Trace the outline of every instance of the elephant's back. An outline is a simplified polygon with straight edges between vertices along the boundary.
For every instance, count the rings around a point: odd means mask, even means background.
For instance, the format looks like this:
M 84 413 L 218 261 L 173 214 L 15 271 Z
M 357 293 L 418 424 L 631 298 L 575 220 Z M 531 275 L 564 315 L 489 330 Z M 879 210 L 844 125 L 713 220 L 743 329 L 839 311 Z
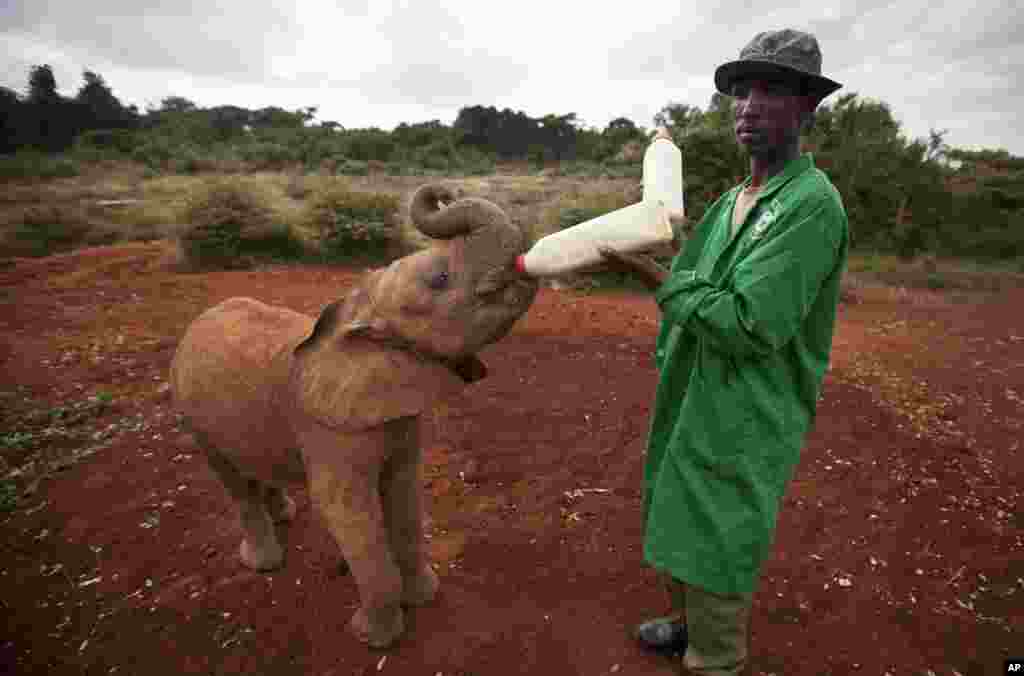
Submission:
M 171 365 L 170 382 L 176 405 L 190 426 L 219 447 L 253 443 L 254 440 L 275 438 L 281 434 L 281 420 L 275 402 L 279 390 L 286 381 L 292 348 L 312 330 L 313 318 L 284 308 L 270 306 L 250 298 L 231 298 L 205 311 L 188 328 L 179 344 Z

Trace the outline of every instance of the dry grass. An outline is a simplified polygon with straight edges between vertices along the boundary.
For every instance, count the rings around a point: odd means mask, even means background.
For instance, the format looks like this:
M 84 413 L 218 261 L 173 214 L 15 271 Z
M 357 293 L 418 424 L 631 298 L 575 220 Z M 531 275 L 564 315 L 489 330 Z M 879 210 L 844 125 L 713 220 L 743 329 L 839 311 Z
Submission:
M 211 174 L 147 177 L 143 168 L 126 162 L 85 166 L 80 176 L 42 181 L 17 181 L 5 183 L 0 191 L 0 256 L 32 255 L 32 246 L 11 236 L 28 222 L 54 226 L 54 233 L 68 241 L 54 241 L 55 250 L 120 241 L 174 240 L 183 230 L 185 210 L 191 198 L 219 176 Z M 496 175 L 439 179 L 454 187 L 459 195 L 487 198 L 506 210 L 532 241 L 559 229 L 562 211 L 572 208 L 611 210 L 634 202 L 640 199 L 640 183 L 637 179 L 586 178 L 548 175 Z M 908 262 L 891 255 L 855 254 L 850 257 L 844 292 L 850 299 L 869 298 L 883 288 L 926 291 L 934 293 L 991 291 L 1010 286 L 1024 286 L 1024 268 L 1020 261 L 1001 268 L 930 257 Z M 340 187 L 350 190 L 394 194 L 401 202 L 398 226 L 402 250 L 413 251 L 430 242 L 408 222 L 408 201 L 415 189 L 434 178 L 381 174 L 351 177 L 290 172 L 258 172 L 231 177 L 267 200 L 281 220 L 305 239 L 313 234 L 302 230 L 303 216 L 311 199 L 321 192 Z
M 864 295 L 866 289 L 874 287 L 902 290 L 903 296 L 895 299 L 902 301 L 919 292 L 932 292 L 932 295 L 941 292 L 968 293 L 1000 291 L 1000 289 L 1024 286 L 1024 274 L 1005 265 L 984 265 L 961 260 L 940 258 L 931 253 L 908 261 L 892 255 L 853 253 L 848 260 L 845 284 L 850 293 Z

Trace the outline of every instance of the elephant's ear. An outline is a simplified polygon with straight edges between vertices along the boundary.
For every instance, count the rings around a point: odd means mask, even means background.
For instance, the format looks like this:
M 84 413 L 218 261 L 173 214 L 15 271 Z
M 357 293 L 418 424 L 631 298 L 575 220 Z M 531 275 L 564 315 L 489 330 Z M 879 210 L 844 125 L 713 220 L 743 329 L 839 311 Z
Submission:
M 325 309 L 309 336 L 295 348 L 290 377 L 290 389 L 296 412 L 300 417 L 311 417 L 321 424 L 335 429 L 354 431 L 370 428 L 392 419 L 418 415 L 441 399 L 462 389 L 464 382 L 454 371 L 443 364 L 372 340 L 360 339 L 362 321 L 347 321 L 347 307 L 332 304 Z

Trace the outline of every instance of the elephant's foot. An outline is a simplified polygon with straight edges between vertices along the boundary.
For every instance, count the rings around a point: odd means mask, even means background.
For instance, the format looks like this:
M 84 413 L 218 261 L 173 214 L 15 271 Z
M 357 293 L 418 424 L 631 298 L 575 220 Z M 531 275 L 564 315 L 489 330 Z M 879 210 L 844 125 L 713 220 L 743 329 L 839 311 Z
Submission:
M 349 626 L 352 633 L 361 641 L 374 648 L 386 648 L 396 641 L 404 631 L 404 615 L 401 606 L 397 604 L 393 607 L 368 611 L 361 606 L 351 619 Z
M 282 489 L 271 488 L 266 499 L 267 507 L 270 518 L 276 523 L 291 522 L 295 518 L 297 511 L 297 506 L 293 499 Z
M 403 578 L 403 585 L 402 604 L 407 605 L 423 605 L 432 601 L 436 596 L 439 586 L 439 579 L 429 563 L 425 563 L 416 574 Z
M 247 537 L 242 542 L 239 548 L 239 556 L 244 565 L 259 572 L 278 568 L 283 564 L 283 551 L 279 543 L 272 541 L 261 546 L 254 546 Z

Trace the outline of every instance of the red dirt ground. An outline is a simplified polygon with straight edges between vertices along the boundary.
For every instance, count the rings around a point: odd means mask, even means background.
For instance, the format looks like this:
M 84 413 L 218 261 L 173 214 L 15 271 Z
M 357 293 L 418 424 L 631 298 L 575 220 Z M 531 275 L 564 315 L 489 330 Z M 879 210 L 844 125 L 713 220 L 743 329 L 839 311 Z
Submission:
M 4 469 L 25 492 L 16 509 L 0 516 L 0 601 L 7 626 L 0 636 L 0 666 L 19 674 L 357 674 L 499 676 L 506 674 L 670 674 L 670 660 L 641 653 L 629 635 L 634 623 L 666 609 L 666 597 L 642 559 L 639 509 L 643 448 L 655 378 L 651 357 L 658 310 L 650 299 L 628 294 L 592 295 L 546 290 L 509 337 L 482 355 L 492 375 L 424 418 L 430 543 L 443 585 L 439 600 L 410 614 L 407 636 L 387 652 L 368 651 L 343 629 L 358 602 L 354 583 L 339 571 L 335 546 L 298 491 L 300 514 L 287 535 L 287 565 L 271 575 L 244 571 L 235 555 L 239 537 L 232 505 L 172 415 L 165 377 L 177 340 L 199 311 L 230 296 L 246 295 L 313 314 L 346 291 L 358 273 L 328 268 L 288 267 L 199 275 L 170 272 L 160 244 L 134 244 L 15 262 L 0 270 L 0 362 L 3 370 L 0 433 L 15 448 L 14 433 L 27 430 L 43 441 L 5 452 Z M 1000 673 L 1004 656 L 1024 654 L 1024 461 L 1021 450 L 1024 391 L 1024 288 L 963 301 L 944 295 L 882 291 L 845 305 L 818 418 L 780 516 L 774 555 L 766 564 L 753 615 L 751 674 L 923 674 L 977 676 Z M 38 422 L 59 406 L 78 412 L 47 427 Z M 108 406 L 88 405 L 90 395 L 113 396 Z M 38 483 L 30 480 L 55 459 Z

